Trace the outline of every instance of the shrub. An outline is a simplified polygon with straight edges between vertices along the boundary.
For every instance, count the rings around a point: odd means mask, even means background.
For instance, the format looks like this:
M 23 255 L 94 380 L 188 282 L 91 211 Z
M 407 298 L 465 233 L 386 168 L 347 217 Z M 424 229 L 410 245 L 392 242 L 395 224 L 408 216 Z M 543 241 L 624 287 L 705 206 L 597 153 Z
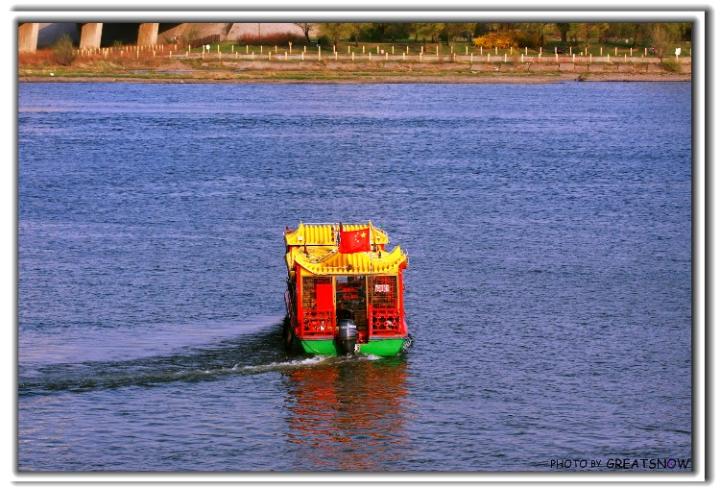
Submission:
M 55 64 L 53 53 L 49 50 L 39 50 L 33 53 L 24 52 L 18 53 L 18 62 L 19 66 L 42 66 Z
M 501 32 L 492 32 L 474 39 L 474 44 L 479 47 L 487 48 L 492 48 L 507 49 L 511 47 L 527 47 L 535 49 L 543 44 L 543 39 L 541 33 L 531 33 L 518 30 L 513 31 Z
M 316 43 L 321 46 L 331 46 L 332 42 L 330 38 L 326 35 L 321 35 L 317 37 Z
M 542 37 L 540 34 L 521 31 L 517 31 L 513 33 L 513 38 L 516 45 L 522 47 L 528 47 L 534 49 L 539 48 L 542 44 Z
M 290 41 L 295 45 L 300 45 L 306 42 L 305 38 L 289 32 L 281 33 L 264 34 L 260 36 L 248 34 L 241 37 L 236 41 L 240 44 L 259 45 L 271 45 L 286 46 Z
M 52 49 L 55 62 L 60 65 L 67 66 L 71 64 L 75 58 L 72 41 L 69 35 L 65 34 L 57 40 Z
M 495 48 L 506 49 L 512 46 L 516 47 L 517 45 L 512 35 L 507 33 L 490 32 L 491 33 L 475 38 L 473 42 L 477 47 L 490 48 Z
M 192 46 L 198 38 L 198 31 L 195 25 L 190 25 L 189 29 L 186 29 L 183 34 L 177 36 L 177 41 L 180 46 L 184 46 L 191 45 L 192 48 L 197 46 Z
M 681 72 L 681 67 L 679 63 L 671 60 L 665 60 L 660 63 L 661 67 L 668 72 L 677 73 Z

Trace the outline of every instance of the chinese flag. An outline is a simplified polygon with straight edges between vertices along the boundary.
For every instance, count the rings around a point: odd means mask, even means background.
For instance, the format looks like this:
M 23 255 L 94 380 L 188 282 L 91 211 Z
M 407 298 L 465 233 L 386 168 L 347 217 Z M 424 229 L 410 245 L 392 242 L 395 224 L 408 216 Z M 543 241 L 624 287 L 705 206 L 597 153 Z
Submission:
M 340 234 L 339 253 L 352 253 L 366 251 L 371 251 L 370 236 L 369 228 L 363 228 L 353 231 L 345 231 L 341 229 Z

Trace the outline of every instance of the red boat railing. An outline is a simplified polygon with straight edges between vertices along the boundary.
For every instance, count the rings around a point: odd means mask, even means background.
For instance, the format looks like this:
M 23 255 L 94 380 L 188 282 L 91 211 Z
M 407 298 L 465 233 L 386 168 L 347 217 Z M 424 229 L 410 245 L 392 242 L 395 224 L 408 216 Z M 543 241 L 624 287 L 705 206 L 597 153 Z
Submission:
M 396 336 L 403 333 L 403 327 L 401 318 L 400 305 L 398 298 L 398 277 L 394 276 L 374 276 L 370 281 L 369 328 L 370 336 Z
M 402 333 L 402 326 L 400 314 L 396 309 L 383 308 L 377 309 L 374 308 L 371 313 L 370 328 L 370 336 L 396 336 Z
M 333 311 L 327 311 L 305 310 L 302 319 L 302 327 L 301 329 L 303 337 L 310 336 L 334 336 L 335 332 L 335 323 Z
M 305 337 L 328 336 L 334 336 L 336 320 L 333 308 L 332 285 L 332 278 L 328 277 L 304 277 L 303 282 L 301 295 L 302 299 L 302 306 L 300 315 L 300 336 Z

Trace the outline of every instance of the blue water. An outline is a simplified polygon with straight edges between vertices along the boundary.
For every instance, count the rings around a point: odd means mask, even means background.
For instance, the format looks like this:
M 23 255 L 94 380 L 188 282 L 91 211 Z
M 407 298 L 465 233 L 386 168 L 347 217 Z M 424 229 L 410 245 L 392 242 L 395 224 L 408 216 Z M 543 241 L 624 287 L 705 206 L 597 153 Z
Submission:
M 691 457 L 691 87 L 689 83 L 574 83 L 526 85 L 223 85 L 20 83 L 19 88 L 19 248 L 18 469 L 28 471 L 554 471 L 553 459 L 684 458 Z M 288 357 L 279 345 L 285 282 L 283 228 L 300 222 L 371 220 L 409 253 L 405 303 L 414 345 L 397 359 L 339 359 Z

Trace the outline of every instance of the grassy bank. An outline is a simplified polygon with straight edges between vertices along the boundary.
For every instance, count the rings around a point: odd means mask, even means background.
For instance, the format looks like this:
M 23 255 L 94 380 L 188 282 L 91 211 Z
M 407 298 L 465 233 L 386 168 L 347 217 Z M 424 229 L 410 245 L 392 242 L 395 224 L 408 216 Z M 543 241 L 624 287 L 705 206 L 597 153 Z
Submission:
M 22 56 L 19 61 L 18 75 L 21 81 L 108 81 L 167 82 L 248 82 L 309 83 L 313 82 L 342 83 L 382 82 L 407 83 L 490 83 L 494 82 L 533 83 L 574 80 L 589 81 L 673 81 L 690 80 L 691 66 L 688 59 L 674 60 L 641 57 L 634 59 L 606 57 L 554 56 L 543 57 L 507 56 L 416 56 L 390 55 L 360 58 L 330 54 L 322 58 L 306 56 L 302 53 L 291 56 L 271 52 L 261 58 L 255 55 L 214 53 L 174 55 L 169 50 L 157 51 L 145 50 L 131 51 L 99 51 L 77 55 L 73 61 L 65 65 L 57 64 L 51 54 L 41 52 L 32 56 Z

